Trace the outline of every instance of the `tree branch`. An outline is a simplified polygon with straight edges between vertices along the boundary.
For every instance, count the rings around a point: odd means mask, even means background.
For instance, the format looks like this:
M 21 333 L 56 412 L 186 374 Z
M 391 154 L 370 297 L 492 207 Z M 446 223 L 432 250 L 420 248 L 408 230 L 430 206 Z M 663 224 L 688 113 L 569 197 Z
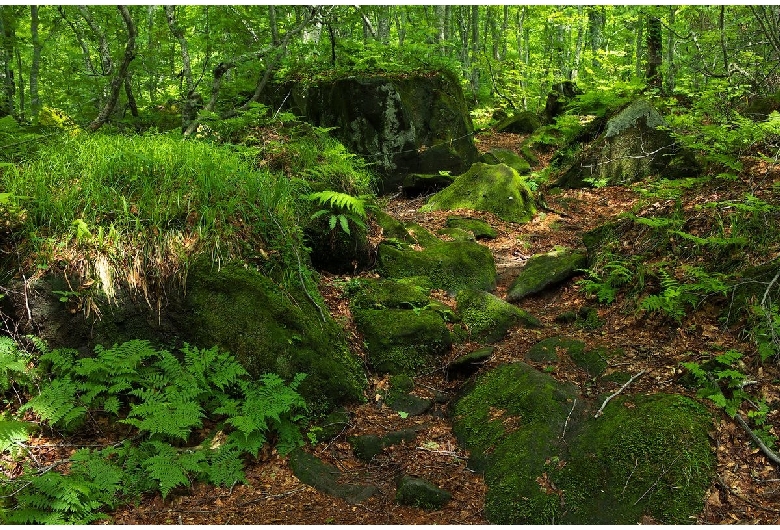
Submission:
M 597 412 L 594 417 L 597 418 L 601 416 L 605 407 L 609 401 L 618 395 L 622 392 L 635 380 L 645 373 L 648 370 L 643 370 L 638 373 L 632 377 L 624 384 L 616 392 L 611 395 L 607 397 Z

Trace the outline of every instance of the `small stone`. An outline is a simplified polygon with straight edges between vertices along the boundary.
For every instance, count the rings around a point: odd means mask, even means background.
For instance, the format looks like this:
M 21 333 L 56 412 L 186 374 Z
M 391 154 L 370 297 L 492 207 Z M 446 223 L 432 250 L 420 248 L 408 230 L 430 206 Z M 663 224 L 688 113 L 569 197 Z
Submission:
M 403 476 L 398 482 L 396 496 L 396 500 L 399 504 L 432 510 L 440 509 L 451 499 L 452 495 L 448 492 L 423 479 L 407 476 Z

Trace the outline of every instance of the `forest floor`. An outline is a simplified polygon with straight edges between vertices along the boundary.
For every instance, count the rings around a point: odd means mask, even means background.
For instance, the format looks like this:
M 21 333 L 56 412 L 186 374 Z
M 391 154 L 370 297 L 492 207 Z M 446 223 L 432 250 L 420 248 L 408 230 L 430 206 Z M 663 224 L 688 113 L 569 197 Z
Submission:
M 372 397 L 388 386 L 387 377 L 371 376 L 368 402 L 350 408 L 351 425 L 333 441 L 305 448 L 324 461 L 337 467 L 349 482 L 374 484 L 380 492 L 361 504 L 352 505 L 301 483 L 292 473 L 285 458 L 269 450 L 247 465 L 248 484 L 227 489 L 200 484 L 164 500 L 158 495 L 145 497 L 139 505 L 125 506 L 111 514 L 113 524 L 487 524 L 482 511 L 486 489 L 482 476 L 467 469 L 467 454 L 457 443 L 447 418 L 447 404 L 439 405 L 427 414 L 404 418 Z M 504 363 L 523 360 L 531 345 L 550 336 L 567 335 L 584 341 L 591 347 L 621 348 L 626 354 L 607 369 L 635 374 L 647 371 L 625 390 L 630 393 L 672 392 L 695 396 L 695 391 L 680 385 L 681 362 L 700 359 L 701 353 L 732 347 L 748 353 L 753 347 L 741 327 L 724 328 L 713 308 L 705 306 L 689 314 L 680 327 L 662 318 L 626 309 L 619 299 L 611 305 L 596 305 L 574 279 L 523 300 L 519 305 L 544 322 L 540 329 L 514 329 L 499 343 L 481 372 Z M 511 224 L 482 213 L 460 211 L 486 220 L 500 232 L 498 238 L 483 243 L 493 250 L 500 276 L 496 294 L 502 297 L 520 267 L 534 254 L 551 251 L 555 246 L 582 247 L 582 234 L 611 220 L 635 206 L 641 197 L 629 187 L 611 187 L 598 189 L 570 190 L 546 198 L 549 208 L 527 224 Z M 776 524 L 780 519 L 780 473 L 751 442 L 748 434 L 720 410 L 711 405 L 716 422 L 710 435 L 717 454 L 717 477 L 706 498 L 705 509 L 696 522 L 702 524 L 737 523 Z M 395 479 L 402 474 L 423 477 L 452 493 L 452 500 L 437 512 L 397 505 L 395 501 Z M 416 441 L 390 447 L 366 465 L 354 457 L 347 437 L 364 434 L 381 434 L 413 426 L 420 427 Z M 442 362 L 441 369 L 416 379 L 415 393 L 422 395 L 438 391 L 454 397 L 465 381 L 447 380 L 444 368 L 452 360 L 477 348 L 477 344 L 458 344 Z M 426 196 L 408 200 L 400 197 L 388 200 L 385 209 L 401 221 L 414 221 L 433 231 L 442 227 L 449 212 L 419 213 Z M 555 372 L 556 378 L 573 382 L 588 396 L 617 391 L 618 384 L 591 380 L 584 371 L 562 359 Z M 321 288 L 334 316 L 349 317 L 348 301 L 342 287 L 351 277 L 323 275 Z M 758 370 L 760 392 L 774 410 L 780 397 L 773 381 L 780 379 L 780 372 L 775 363 L 767 363 Z M 586 305 L 596 308 L 602 325 L 595 330 L 554 320 L 564 311 L 575 311 Z M 519 142 L 517 137 L 496 135 L 480 139 L 480 149 Z M 354 329 L 349 330 L 354 350 L 361 356 L 362 341 Z M 780 435 L 780 415 L 775 409 L 767 418 Z M 442 301 L 455 306 L 445 293 L 436 294 Z

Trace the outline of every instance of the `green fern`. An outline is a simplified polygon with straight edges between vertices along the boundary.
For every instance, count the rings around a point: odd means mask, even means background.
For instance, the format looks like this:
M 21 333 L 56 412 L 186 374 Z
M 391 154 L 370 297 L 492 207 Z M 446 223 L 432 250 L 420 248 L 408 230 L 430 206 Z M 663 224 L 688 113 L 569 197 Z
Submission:
M 31 432 L 36 428 L 35 424 L 25 421 L 11 420 L 0 418 L 0 453 L 13 449 L 27 441 Z
M 30 362 L 30 356 L 25 352 L 20 350 L 16 342 L 9 337 L 2 336 L 0 339 L 0 390 L 3 392 L 10 390 L 15 383 L 21 383 L 23 386 L 30 382 L 30 370 L 28 366 Z

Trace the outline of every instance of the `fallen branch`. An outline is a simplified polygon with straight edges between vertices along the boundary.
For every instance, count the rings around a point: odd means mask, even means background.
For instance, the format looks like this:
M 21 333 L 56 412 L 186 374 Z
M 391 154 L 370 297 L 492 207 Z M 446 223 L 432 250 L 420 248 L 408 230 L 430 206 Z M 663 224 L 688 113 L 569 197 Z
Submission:
M 615 392 L 611 395 L 607 397 L 597 412 L 594 417 L 597 418 L 601 416 L 605 407 L 609 401 L 618 395 L 622 392 L 635 380 L 645 373 L 648 370 L 643 370 L 638 373 L 632 377 Z
M 722 477 L 718 474 L 717 479 L 718 483 L 725 489 L 727 493 L 736 497 L 742 501 L 746 503 L 755 508 L 773 513 L 780 513 L 780 510 L 775 509 L 760 505 L 756 503 L 743 496 L 726 484 Z
M 753 441 L 761 450 L 770 461 L 777 465 L 780 465 L 780 457 L 765 444 L 753 431 L 747 424 L 740 414 L 736 413 L 734 417 L 737 422 L 750 436 Z
M 454 451 L 434 449 L 432 449 L 425 447 L 419 446 L 415 449 L 425 451 L 442 455 L 449 456 L 465 460 L 466 456 L 462 454 L 458 453 Z
M 577 403 L 577 399 L 575 398 L 571 409 L 566 419 L 564 424 L 562 433 L 560 438 L 563 439 L 565 438 L 566 431 L 572 414 L 575 408 Z

